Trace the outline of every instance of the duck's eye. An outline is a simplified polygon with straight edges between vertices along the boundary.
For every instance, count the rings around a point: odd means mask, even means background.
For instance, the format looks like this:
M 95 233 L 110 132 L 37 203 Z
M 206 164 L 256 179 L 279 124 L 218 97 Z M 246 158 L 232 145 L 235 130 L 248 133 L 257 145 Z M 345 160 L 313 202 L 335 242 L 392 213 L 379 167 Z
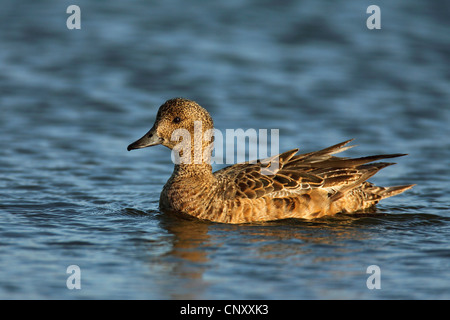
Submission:
M 174 123 L 178 123 L 182 120 L 178 117 L 175 117 L 173 120 Z

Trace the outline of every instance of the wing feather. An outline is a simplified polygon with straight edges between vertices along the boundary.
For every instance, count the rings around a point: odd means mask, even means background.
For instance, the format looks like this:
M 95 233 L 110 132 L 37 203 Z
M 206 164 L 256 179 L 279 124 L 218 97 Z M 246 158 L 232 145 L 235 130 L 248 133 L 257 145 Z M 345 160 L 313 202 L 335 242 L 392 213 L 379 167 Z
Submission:
M 356 158 L 337 157 L 332 155 L 346 150 L 354 146 L 346 146 L 352 139 L 318 151 L 297 155 L 298 149 L 293 149 L 272 157 L 251 162 L 236 164 L 222 169 L 214 173 L 217 178 L 226 182 L 228 190 L 232 188 L 233 192 L 227 192 L 228 196 L 253 199 L 268 196 L 274 197 L 281 194 L 303 194 L 315 188 L 324 188 L 330 191 L 330 198 L 338 199 L 346 192 L 360 185 L 384 167 L 393 164 L 384 162 L 370 163 L 378 160 L 402 156 L 406 154 L 396 154 L 378 155 Z

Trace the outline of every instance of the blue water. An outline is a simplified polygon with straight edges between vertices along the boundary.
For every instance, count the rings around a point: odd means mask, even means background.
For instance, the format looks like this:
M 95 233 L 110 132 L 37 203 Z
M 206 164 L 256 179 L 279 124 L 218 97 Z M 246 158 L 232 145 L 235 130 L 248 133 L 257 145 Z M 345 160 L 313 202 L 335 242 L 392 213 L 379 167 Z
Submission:
M 425 1 L 376 1 L 381 10 L 381 30 L 369 30 L 366 25 L 368 1 L 160 1 L 60 1 L 4 0 L 0 16 L 0 299 L 450 299 L 450 28 L 448 3 Z M 371 179 L 379 185 L 418 184 L 412 190 L 381 202 L 375 216 L 343 216 L 313 221 L 292 220 L 262 224 L 236 226 L 185 220 L 158 211 L 159 194 L 173 167 L 168 148 L 158 147 L 128 153 L 125 148 L 151 128 L 157 109 L 166 99 L 180 96 L 195 100 L 210 111 L 218 129 L 280 129 L 280 151 L 300 147 L 305 153 L 355 137 L 358 147 L 345 152 L 348 157 L 384 153 L 409 153 Z M 81 30 L 66 29 L 66 8 L 73 3 L 81 7 Z M 68 265 L 79 265 L 81 289 L 69 290 L 66 284 Z M 369 265 L 379 266 L 381 289 L 367 289 Z

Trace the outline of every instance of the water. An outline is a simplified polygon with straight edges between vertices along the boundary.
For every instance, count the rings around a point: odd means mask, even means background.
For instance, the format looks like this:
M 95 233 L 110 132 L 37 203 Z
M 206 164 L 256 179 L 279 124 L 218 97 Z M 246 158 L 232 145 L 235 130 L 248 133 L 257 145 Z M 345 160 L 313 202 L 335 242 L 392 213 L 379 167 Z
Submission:
M 77 2 L 81 9 L 81 30 L 66 29 L 66 9 L 71 1 L 3 1 L 0 16 L 0 283 L 0 299 L 446 299 L 450 298 L 450 200 L 449 191 L 450 125 L 450 41 L 449 4 L 420 1 L 380 1 L 382 30 L 366 29 L 367 9 L 371 2 L 267 1 L 186 2 L 174 0 L 156 4 L 143 1 Z M 185 220 L 158 211 L 159 192 L 173 170 L 169 151 L 161 146 L 128 153 L 125 147 L 151 128 L 159 104 L 176 95 L 196 100 L 210 111 L 218 129 L 280 129 L 280 151 L 300 147 L 305 153 L 355 137 L 358 147 L 345 152 L 349 156 L 388 153 L 410 153 L 371 180 L 382 185 L 418 184 L 413 190 L 380 203 L 377 216 L 344 216 L 314 221 L 291 220 L 264 224 L 236 226 Z M 68 290 L 66 268 L 77 264 L 81 271 L 81 289 Z M 378 265 L 381 273 L 381 289 L 367 289 L 369 265 Z

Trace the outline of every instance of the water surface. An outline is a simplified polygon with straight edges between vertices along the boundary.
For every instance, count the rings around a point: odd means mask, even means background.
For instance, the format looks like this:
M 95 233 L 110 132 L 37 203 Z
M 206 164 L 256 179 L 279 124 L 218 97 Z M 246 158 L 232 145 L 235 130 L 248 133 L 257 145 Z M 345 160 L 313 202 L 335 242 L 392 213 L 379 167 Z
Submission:
M 382 12 L 382 30 L 368 30 L 365 24 L 369 2 L 267 1 L 186 2 L 173 0 L 157 4 L 114 0 L 106 2 L 78 1 L 82 14 L 82 30 L 67 30 L 66 25 L 68 1 L 2 1 L 0 37 L 0 298 L 7 299 L 446 299 L 450 298 L 450 199 L 449 195 L 450 157 L 450 34 L 447 4 L 418 1 L 379 1 Z M 299 147 L 307 153 L 354 137 L 358 147 L 345 152 L 348 157 L 385 153 L 409 153 L 370 180 L 381 185 L 418 184 L 413 190 L 383 201 L 373 216 L 342 216 L 314 221 L 297 220 L 238 226 L 201 222 L 159 212 L 159 194 L 173 167 L 168 149 L 158 147 L 127 153 L 126 146 L 150 129 L 158 107 L 167 99 L 179 96 L 196 100 L 210 111 L 218 129 L 280 129 L 280 151 Z M 81 290 L 69 290 L 66 285 L 68 265 L 79 265 L 81 272 Z M 373 264 L 381 269 L 381 289 L 368 290 L 366 269 Z

